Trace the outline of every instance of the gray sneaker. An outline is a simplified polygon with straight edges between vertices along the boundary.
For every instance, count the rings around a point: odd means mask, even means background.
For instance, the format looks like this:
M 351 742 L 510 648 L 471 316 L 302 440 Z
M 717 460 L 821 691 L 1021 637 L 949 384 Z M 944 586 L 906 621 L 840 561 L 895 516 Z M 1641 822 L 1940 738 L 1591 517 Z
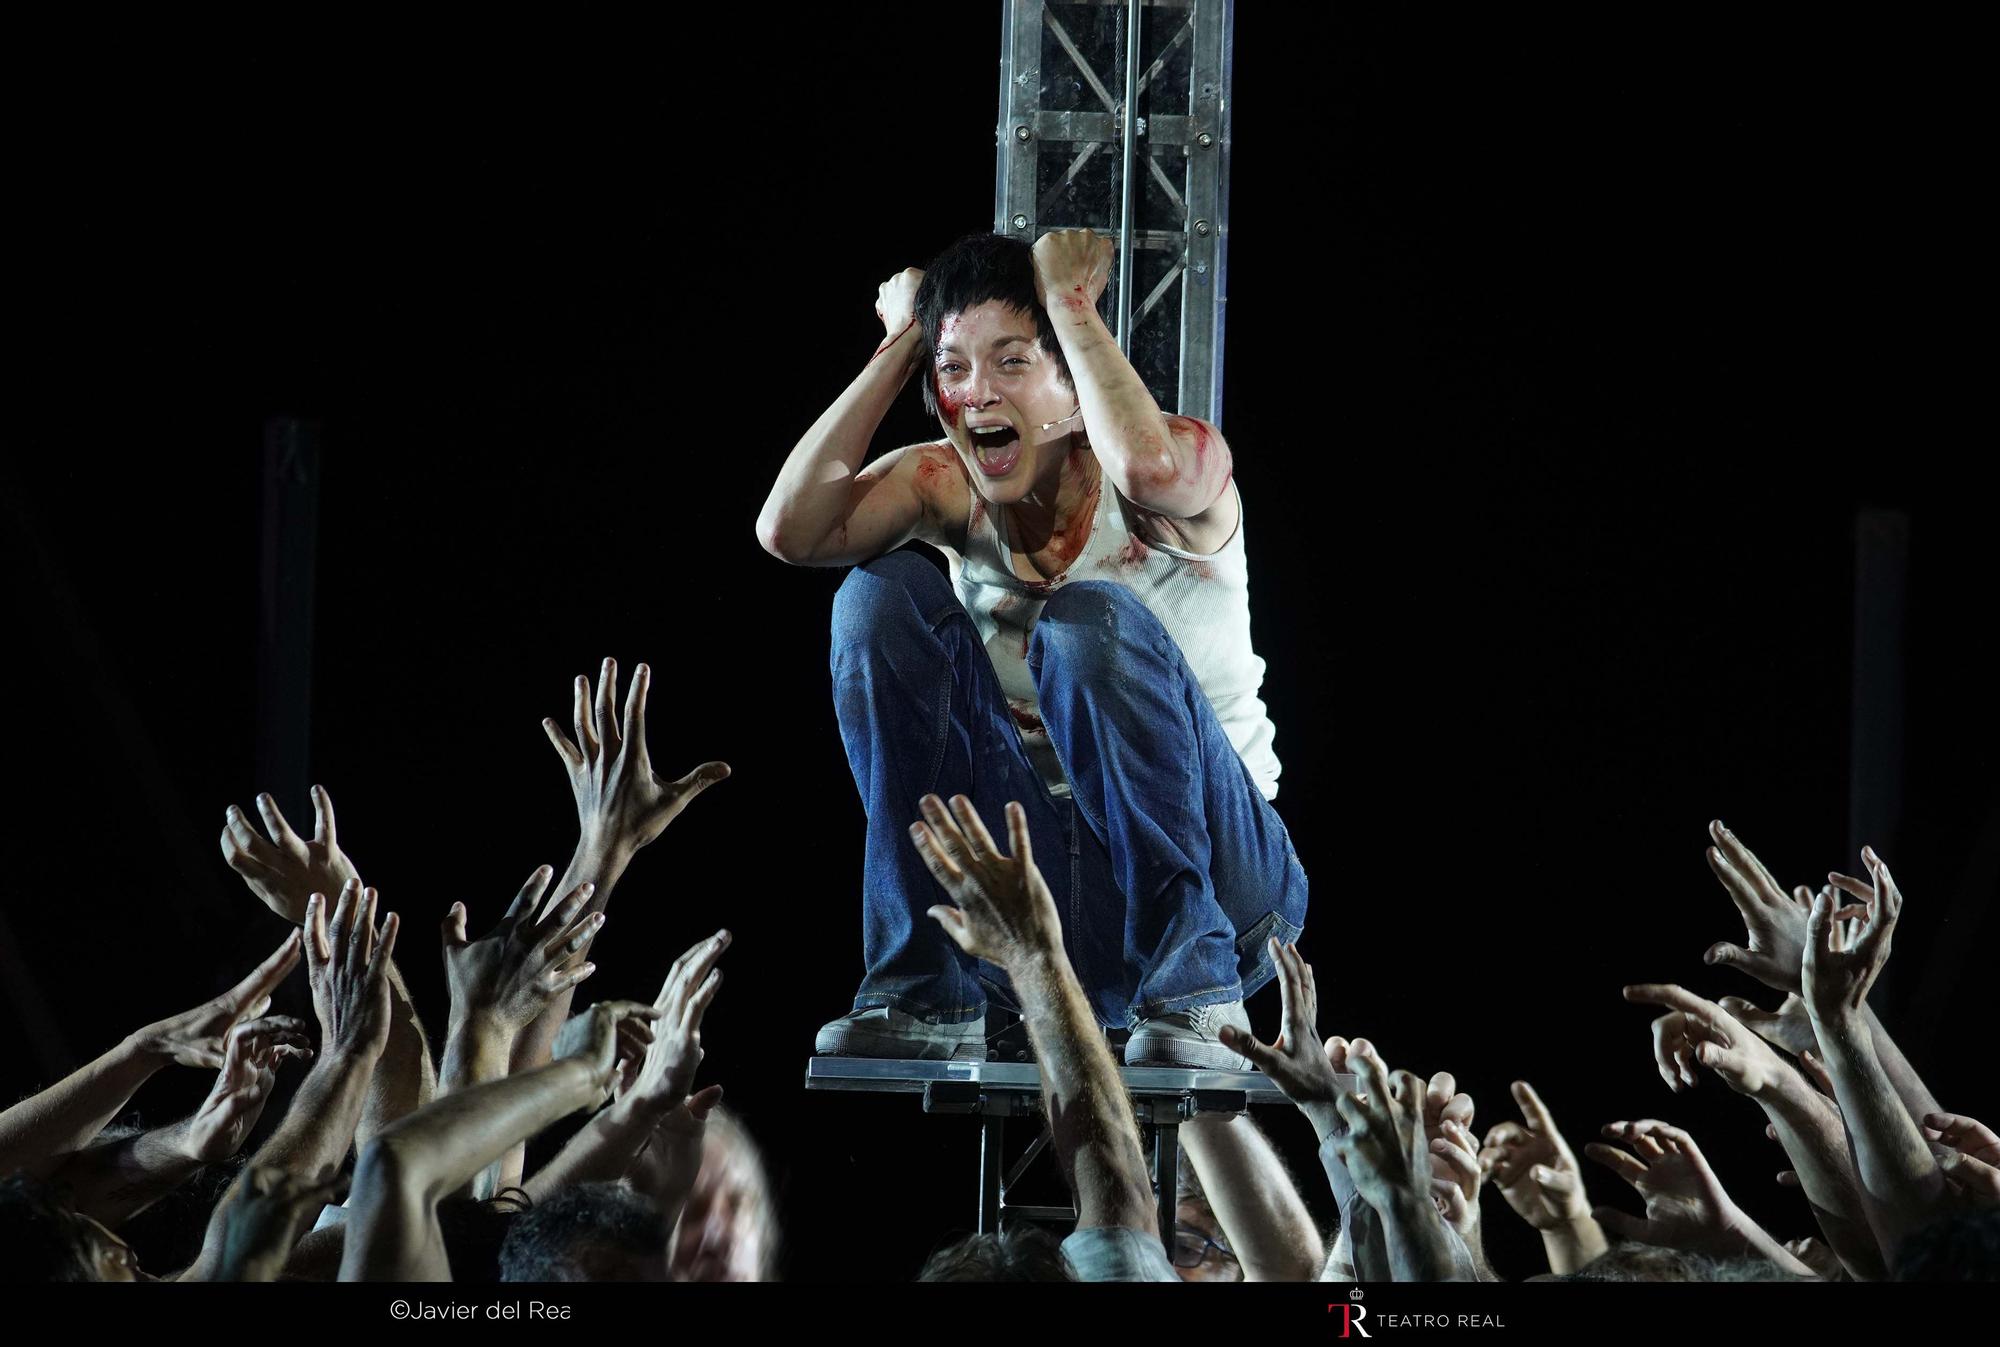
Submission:
M 933 1024 L 892 1008 L 885 1007 L 854 1011 L 822 1027 L 814 1042 L 817 1055 L 838 1055 L 896 1059 L 982 1061 L 986 1058 L 984 1017 L 963 1024 L 947 1025 Z
M 1178 1067 L 1240 1072 L 1254 1070 L 1248 1059 L 1221 1044 L 1218 1031 L 1225 1023 L 1248 1033 L 1250 1025 L 1243 1004 L 1240 1000 L 1157 1016 L 1139 1021 L 1125 1047 L 1124 1062 L 1127 1067 Z

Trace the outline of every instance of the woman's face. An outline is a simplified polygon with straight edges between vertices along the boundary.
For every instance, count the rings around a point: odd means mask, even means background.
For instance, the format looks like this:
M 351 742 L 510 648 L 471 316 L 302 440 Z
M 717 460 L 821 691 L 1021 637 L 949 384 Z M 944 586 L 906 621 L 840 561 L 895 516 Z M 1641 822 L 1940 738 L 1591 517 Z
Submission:
M 1034 317 L 997 300 L 946 317 L 939 327 L 932 372 L 943 431 L 960 456 L 970 480 L 991 504 L 1008 504 L 1019 500 L 1063 459 L 1081 420 L 1070 417 L 1077 405 L 1075 392 L 1063 383 L 1057 362 L 1039 347 Z

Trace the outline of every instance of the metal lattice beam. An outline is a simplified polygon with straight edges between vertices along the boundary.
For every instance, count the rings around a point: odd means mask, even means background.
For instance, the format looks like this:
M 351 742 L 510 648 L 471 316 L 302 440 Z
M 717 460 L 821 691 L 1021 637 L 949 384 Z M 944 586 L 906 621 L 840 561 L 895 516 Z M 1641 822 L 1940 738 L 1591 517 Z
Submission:
M 1005 0 L 994 230 L 1031 240 L 1052 229 L 1088 227 L 1117 239 L 1116 261 L 1102 304 L 1107 323 L 1162 407 L 1220 422 L 1229 132 L 1228 99 L 1234 0 Z

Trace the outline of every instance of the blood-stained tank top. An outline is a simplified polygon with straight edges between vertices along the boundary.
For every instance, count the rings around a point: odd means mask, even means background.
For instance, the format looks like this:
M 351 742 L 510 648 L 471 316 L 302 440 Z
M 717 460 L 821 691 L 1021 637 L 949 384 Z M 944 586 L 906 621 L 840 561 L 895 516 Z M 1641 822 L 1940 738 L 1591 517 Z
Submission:
M 1012 549 L 1001 517 L 973 490 L 964 556 L 944 547 L 952 582 L 988 651 L 1028 755 L 1055 796 L 1068 797 L 1069 787 L 1039 713 L 1037 694 L 1026 663 L 1029 635 L 1047 598 L 1064 584 L 1104 580 L 1128 587 L 1174 638 L 1222 727 L 1266 799 L 1275 799 L 1281 767 L 1273 749 L 1275 729 L 1258 695 L 1266 665 L 1252 650 L 1241 500 L 1237 528 L 1218 553 L 1202 556 L 1153 543 L 1139 533 L 1137 509 L 1106 481 L 1102 483 L 1088 541 L 1067 572 L 1051 581 L 1024 581 L 1015 575 Z

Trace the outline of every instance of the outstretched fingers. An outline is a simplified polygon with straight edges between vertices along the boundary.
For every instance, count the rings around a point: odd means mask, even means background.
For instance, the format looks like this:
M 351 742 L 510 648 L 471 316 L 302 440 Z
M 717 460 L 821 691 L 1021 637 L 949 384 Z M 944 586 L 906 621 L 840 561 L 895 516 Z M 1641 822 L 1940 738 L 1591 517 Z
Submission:
M 272 843 L 289 855 L 302 860 L 308 856 L 305 844 L 293 830 L 279 808 L 274 796 L 267 792 L 259 794 L 256 798 L 257 807 L 269 833 Z
M 226 1003 L 236 1013 L 243 1014 L 259 1002 L 268 1002 L 269 997 L 299 963 L 303 953 L 302 932 L 292 931 L 280 946 L 225 995 Z
M 553 877 L 552 866 L 544 864 L 537 867 L 526 880 L 507 910 L 502 924 L 513 925 L 538 909 L 541 899 Z

